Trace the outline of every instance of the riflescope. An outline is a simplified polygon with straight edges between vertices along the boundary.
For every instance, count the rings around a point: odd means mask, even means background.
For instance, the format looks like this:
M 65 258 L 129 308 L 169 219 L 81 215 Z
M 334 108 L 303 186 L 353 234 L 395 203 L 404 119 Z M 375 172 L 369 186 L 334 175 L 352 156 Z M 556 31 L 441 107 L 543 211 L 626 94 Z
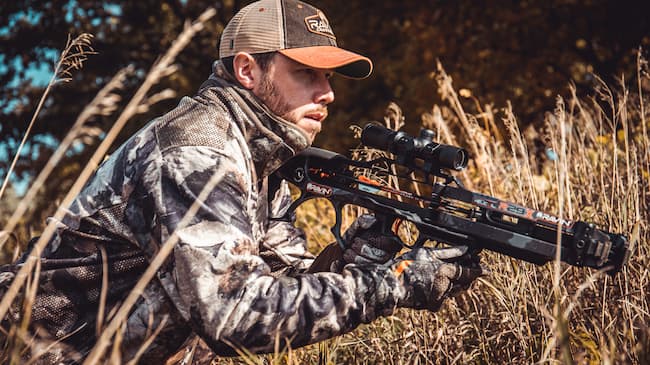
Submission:
M 419 138 L 413 137 L 401 131 L 395 131 L 376 124 L 369 124 L 364 127 L 361 136 L 361 142 L 366 146 L 379 149 L 394 154 L 399 159 L 407 161 L 411 160 L 415 158 L 420 159 L 425 163 L 431 164 L 440 168 L 444 168 L 454 170 L 461 170 L 467 166 L 468 159 L 468 155 L 465 149 L 456 146 L 441 144 L 433 142 L 434 132 L 428 129 L 421 129 Z

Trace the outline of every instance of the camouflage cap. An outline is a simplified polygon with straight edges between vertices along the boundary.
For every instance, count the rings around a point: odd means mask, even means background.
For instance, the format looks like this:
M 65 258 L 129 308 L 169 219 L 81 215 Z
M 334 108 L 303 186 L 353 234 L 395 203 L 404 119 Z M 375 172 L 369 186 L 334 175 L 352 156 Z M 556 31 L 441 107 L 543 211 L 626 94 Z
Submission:
M 292 60 L 314 68 L 330 69 L 347 77 L 361 79 L 370 75 L 373 66 L 370 59 L 350 51 L 338 47 L 335 36 L 324 13 L 311 5 L 295 0 L 262 0 L 253 3 L 243 8 L 233 17 L 224 30 L 221 37 L 219 55 L 221 59 L 232 56 L 239 52 L 246 52 L 251 54 L 278 51 Z

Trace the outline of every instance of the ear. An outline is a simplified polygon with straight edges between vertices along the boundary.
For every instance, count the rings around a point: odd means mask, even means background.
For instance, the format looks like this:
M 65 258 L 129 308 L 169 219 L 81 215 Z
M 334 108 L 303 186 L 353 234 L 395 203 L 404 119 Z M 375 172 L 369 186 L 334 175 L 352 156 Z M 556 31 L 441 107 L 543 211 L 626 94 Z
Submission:
M 257 76 L 258 74 L 256 68 L 258 67 L 253 57 L 249 54 L 245 52 L 238 52 L 233 59 L 233 72 L 235 77 L 241 85 L 248 89 L 253 89 L 256 83 Z

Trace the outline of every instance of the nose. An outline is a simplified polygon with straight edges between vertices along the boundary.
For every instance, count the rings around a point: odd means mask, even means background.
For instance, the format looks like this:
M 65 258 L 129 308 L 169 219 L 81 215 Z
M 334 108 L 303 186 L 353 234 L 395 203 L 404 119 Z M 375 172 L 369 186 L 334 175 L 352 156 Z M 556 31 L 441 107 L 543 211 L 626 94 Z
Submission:
M 315 102 L 322 105 L 326 105 L 332 103 L 335 99 L 333 90 L 330 84 L 329 79 L 324 73 L 319 79 L 318 86 L 317 90 L 315 94 Z

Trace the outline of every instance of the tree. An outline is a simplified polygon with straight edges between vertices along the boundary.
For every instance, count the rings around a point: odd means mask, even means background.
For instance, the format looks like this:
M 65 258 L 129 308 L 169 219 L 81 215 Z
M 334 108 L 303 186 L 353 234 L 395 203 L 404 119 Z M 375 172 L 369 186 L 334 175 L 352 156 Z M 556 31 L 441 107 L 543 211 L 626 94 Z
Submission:
M 457 87 L 469 89 L 481 104 L 492 103 L 501 106 L 511 99 L 515 111 L 525 123 L 535 123 L 543 113 L 553 107 L 555 95 L 564 93 L 570 80 L 578 84 L 582 92 L 588 92 L 596 74 L 609 78 L 631 73 L 634 68 L 634 53 L 639 45 L 650 46 L 650 22 L 647 12 L 640 11 L 635 1 L 579 0 L 551 0 L 547 2 L 492 0 L 429 1 L 368 3 L 364 1 L 341 2 L 330 0 L 314 0 L 313 4 L 325 10 L 342 46 L 368 55 L 375 62 L 375 71 L 370 78 L 361 82 L 337 78 L 333 81 L 337 99 L 326 122 L 332 124 L 316 140 L 317 145 L 344 152 L 355 144 L 347 127 L 349 123 L 381 119 L 388 102 L 395 101 L 404 109 L 412 133 L 421 114 L 439 101 L 435 84 L 430 76 L 438 59 L 454 78 Z M 4 172 L 43 91 L 43 86 L 25 78 L 30 69 L 51 65 L 69 34 L 76 35 L 86 32 L 96 35 L 92 46 L 99 54 L 90 58 L 70 83 L 58 85 L 49 98 L 35 125 L 26 155 L 18 164 L 17 175 L 28 177 L 40 170 L 58 141 L 65 135 L 78 114 L 108 79 L 126 65 L 133 65 L 135 72 L 123 90 L 123 98 L 128 99 L 158 56 L 164 52 L 179 33 L 185 20 L 194 18 L 214 2 L 202 0 L 81 1 L 59 0 L 39 1 L 27 0 L 20 2 L 4 2 L 0 15 L 0 43 L 0 57 L 5 65 L 0 67 L 0 137 L 7 156 L 0 155 L 0 170 Z M 249 1 L 217 1 L 218 14 L 178 57 L 179 71 L 159 84 L 158 89 L 170 88 L 176 91 L 176 98 L 158 104 L 134 118 L 122 134 L 122 141 L 150 120 L 172 108 L 181 96 L 193 94 L 210 72 L 211 64 L 218 56 L 217 44 L 222 27 L 234 13 Z M 70 153 L 34 208 L 38 219 L 27 219 L 40 224 L 50 205 L 66 190 L 93 150 L 96 139 L 88 147 Z M 106 131 L 114 121 L 115 115 L 93 118 L 91 125 Z M 468 111 L 476 107 L 475 99 L 466 99 Z
M 3 59 L 11 61 L 1 76 L 5 86 L 0 89 L 3 124 L 0 132 L 4 146 L 14 148 L 22 136 L 44 86 L 30 82 L 12 83 L 11 79 L 24 77 L 30 67 L 44 63 L 54 63 L 48 57 L 65 43 L 67 33 L 76 34 L 88 32 L 96 35 L 92 46 L 101 54 L 89 58 L 81 71 L 73 72 L 71 82 L 57 85 L 49 98 L 34 127 L 27 152 L 28 157 L 21 159 L 16 171 L 17 176 L 32 176 L 41 169 L 59 140 L 66 134 L 79 113 L 113 74 L 126 65 L 132 65 L 135 71 L 123 90 L 123 98 L 128 99 L 137 87 L 157 57 L 165 51 L 180 32 L 186 19 L 193 19 L 212 3 L 196 1 L 186 5 L 181 2 L 116 2 L 106 8 L 102 1 L 86 2 L 51 1 L 9 4 L 2 11 L 2 22 L 12 26 L 1 31 Z M 191 94 L 209 72 L 211 63 L 216 54 L 216 40 L 222 28 L 222 20 L 216 19 L 203 31 L 181 55 L 178 61 L 180 71 L 159 83 L 157 89 L 173 88 L 180 95 Z M 51 177 L 42 199 L 35 201 L 33 212 L 38 213 L 36 219 L 25 219 L 40 226 L 44 215 L 51 213 L 56 198 L 66 191 L 95 148 L 96 140 L 90 141 L 90 147 L 72 151 Z M 123 139 L 142 126 L 147 121 L 169 109 L 176 101 L 157 104 L 133 119 L 122 133 Z M 91 125 L 107 131 L 116 115 L 93 118 Z M 230 16 L 228 8 L 223 8 L 222 16 Z M 9 161 L 2 161 L 1 167 L 6 168 Z

